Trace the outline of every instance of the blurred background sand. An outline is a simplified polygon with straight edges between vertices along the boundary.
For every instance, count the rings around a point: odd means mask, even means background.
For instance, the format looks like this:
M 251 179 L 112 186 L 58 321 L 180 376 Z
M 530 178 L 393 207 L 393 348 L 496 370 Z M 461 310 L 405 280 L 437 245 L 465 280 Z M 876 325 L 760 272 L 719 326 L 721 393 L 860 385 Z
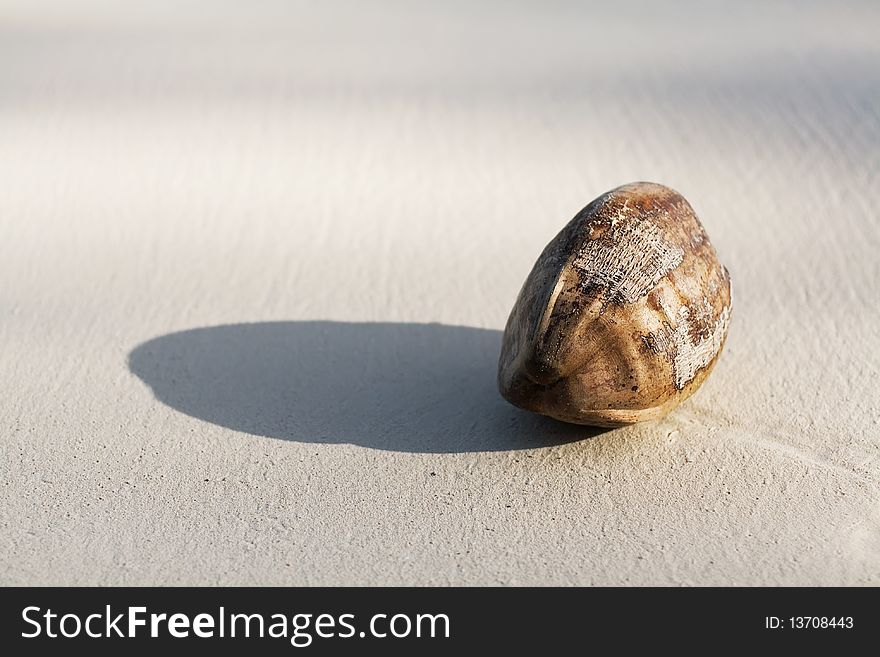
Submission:
M 0 584 L 467 584 L 880 585 L 880 301 L 880 9 L 876 3 L 260 2 L 43 3 L 2 1 L 0 11 Z M 517 291 L 545 243 L 590 199 L 633 179 L 662 182 L 682 192 L 696 209 L 734 281 L 733 319 L 725 354 L 701 391 L 662 422 L 598 433 L 552 422 L 508 407 L 493 390 L 500 335 Z

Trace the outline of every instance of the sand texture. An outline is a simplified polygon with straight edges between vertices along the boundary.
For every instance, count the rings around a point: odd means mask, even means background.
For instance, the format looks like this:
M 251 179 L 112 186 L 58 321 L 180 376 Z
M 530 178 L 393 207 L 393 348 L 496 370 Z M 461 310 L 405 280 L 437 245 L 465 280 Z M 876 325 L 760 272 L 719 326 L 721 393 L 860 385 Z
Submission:
M 0 7 L 0 584 L 428 584 L 879 585 L 880 573 L 880 7 L 874 3 L 707 3 L 362 3 L 21 3 Z M 733 306 L 725 351 L 703 387 L 663 421 L 608 431 L 567 425 L 512 408 L 495 391 L 502 330 L 520 287 L 545 244 L 590 200 L 617 185 L 638 180 L 658 181 L 680 191 L 693 205 L 733 281 Z

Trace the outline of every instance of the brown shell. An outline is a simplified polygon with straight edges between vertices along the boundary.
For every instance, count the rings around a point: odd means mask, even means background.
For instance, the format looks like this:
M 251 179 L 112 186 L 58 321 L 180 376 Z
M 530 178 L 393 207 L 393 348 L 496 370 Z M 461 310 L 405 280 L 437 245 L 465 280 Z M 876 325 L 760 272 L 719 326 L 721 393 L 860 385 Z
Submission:
M 619 187 L 595 199 L 573 218 L 543 251 L 523 285 L 505 328 L 497 382 L 502 396 L 516 406 L 569 422 L 600 426 L 618 426 L 662 417 L 697 390 L 716 362 L 727 335 L 731 304 L 730 279 L 691 206 L 678 192 L 659 184 L 640 182 Z

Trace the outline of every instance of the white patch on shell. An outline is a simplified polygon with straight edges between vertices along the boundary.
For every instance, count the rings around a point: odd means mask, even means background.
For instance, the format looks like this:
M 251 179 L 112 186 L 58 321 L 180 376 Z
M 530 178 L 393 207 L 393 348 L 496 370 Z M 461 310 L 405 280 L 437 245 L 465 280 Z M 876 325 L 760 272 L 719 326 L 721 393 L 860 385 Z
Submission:
M 723 310 L 708 336 L 695 343 L 691 339 L 690 312 L 687 307 L 682 307 L 679 312 L 679 319 L 676 327 L 654 335 L 653 339 L 657 349 L 672 355 L 673 370 L 676 388 L 680 390 L 696 376 L 697 372 L 708 365 L 715 358 L 721 347 L 729 325 L 730 311 L 729 306 Z
M 684 256 L 683 249 L 666 241 L 662 230 L 649 221 L 639 220 L 620 221 L 624 217 L 615 217 L 604 235 L 586 242 L 571 264 L 579 271 L 583 289 L 594 285 L 603 288 L 607 299 L 618 298 L 629 304 L 643 297 L 655 287 L 661 278 L 680 264 Z
M 658 297 L 659 304 L 667 319 L 667 321 L 673 321 L 676 316 L 673 307 L 670 305 L 669 300 L 665 294 L 659 294 Z

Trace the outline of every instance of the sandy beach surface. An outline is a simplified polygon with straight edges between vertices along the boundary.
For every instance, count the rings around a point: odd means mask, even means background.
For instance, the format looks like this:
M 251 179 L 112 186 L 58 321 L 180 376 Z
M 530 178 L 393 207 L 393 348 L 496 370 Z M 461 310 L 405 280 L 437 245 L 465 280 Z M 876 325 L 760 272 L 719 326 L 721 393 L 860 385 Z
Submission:
M 679 3 L 261 2 L 41 3 L 0 3 L 0 584 L 880 585 L 880 7 L 875 3 Z M 520 286 L 542 248 L 585 203 L 614 186 L 636 180 L 662 181 L 690 199 L 734 281 L 733 315 L 727 347 L 712 375 L 696 395 L 663 421 L 604 432 L 570 426 L 519 411 L 499 398 L 494 383 L 501 333 Z

